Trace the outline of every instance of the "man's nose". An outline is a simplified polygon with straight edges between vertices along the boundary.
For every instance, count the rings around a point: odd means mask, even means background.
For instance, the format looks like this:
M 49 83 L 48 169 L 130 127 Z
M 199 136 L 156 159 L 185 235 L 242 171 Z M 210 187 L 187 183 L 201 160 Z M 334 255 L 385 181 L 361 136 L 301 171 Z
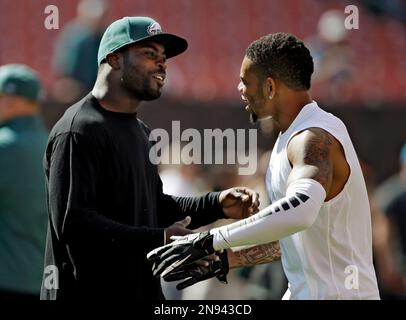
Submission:
M 237 88 L 237 89 L 241 94 L 242 92 L 242 87 L 243 87 L 241 82 L 239 82 Z
M 157 62 L 158 67 L 162 70 L 165 71 L 167 67 L 166 62 L 166 58 L 162 57 L 158 59 Z

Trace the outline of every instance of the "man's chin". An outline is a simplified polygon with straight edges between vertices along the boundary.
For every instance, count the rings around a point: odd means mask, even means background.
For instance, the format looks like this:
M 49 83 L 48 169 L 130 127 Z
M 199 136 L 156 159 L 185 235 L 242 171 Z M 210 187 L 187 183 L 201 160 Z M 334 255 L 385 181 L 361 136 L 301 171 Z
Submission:
M 255 124 L 258 120 L 258 117 L 255 113 L 251 112 L 250 113 L 250 122 L 251 124 Z
M 266 116 L 259 118 L 256 114 L 251 112 L 250 115 L 250 122 L 251 124 L 255 124 L 257 123 L 265 120 L 272 119 L 272 116 Z
M 143 95 L 141 99 L 141 100 L 146 101 L 150 101 L 155 100 L 161 97 L 162 92 L 161 91 L 158 91 L 154 92 L 150 92 L 146 94 Z
M 146 101 L 150 101 L 157 100 L 159 98 L 160 98 L 161 95 L 158 95 L 154 96 L 150 96 L 142 100 Z

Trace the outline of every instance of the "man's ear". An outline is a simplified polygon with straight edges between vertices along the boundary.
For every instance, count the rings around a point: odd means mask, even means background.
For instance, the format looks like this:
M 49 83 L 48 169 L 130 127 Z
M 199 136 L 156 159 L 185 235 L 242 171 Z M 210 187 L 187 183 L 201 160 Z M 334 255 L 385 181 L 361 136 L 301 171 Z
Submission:
M 277 87 L 276 81 L 271 77 L 267 77 L 266 81 L 267 91 L 269 98 L 270 99 L 271 99 L 275 96 Z
M 115 70 L 119 70 L 121 67 L 121 62 L 122 56 L 118 53 L 111 53 L 106 56 L 106 62 Z

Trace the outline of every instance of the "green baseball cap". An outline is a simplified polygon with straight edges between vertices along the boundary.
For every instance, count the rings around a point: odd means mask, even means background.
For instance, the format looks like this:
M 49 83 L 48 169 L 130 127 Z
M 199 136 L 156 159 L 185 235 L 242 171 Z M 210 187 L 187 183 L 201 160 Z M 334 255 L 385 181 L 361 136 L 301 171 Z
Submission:
M 171 34 L 162 32 L 162 29 L 159 23 L 153 19 L 148 17 L 124 17 L 112 23 L 105 31 L 100 43 L 98 53 L 98 65 L 105 59 L 108 54 L 112 53 L 125 46 L 147 40 L 153 41 L 162 44 L 165 48 L 166 57 L 170 58 L 180 54 L 186 50 L 188 45 L 186 40 L 178 36 Z
M 37 101 L 39 97 L 41 86 L 40 80 L 35 71 L 24 65 L 18 64 L 8 64 L 0 67 L 0 94 L 5 94 L 14 95 L 26 98 L 30 100 Z

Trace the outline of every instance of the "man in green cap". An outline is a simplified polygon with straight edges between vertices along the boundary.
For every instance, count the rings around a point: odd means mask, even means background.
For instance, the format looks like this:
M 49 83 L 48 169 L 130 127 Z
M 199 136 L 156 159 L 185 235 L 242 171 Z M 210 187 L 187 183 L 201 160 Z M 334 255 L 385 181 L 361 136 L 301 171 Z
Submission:
M 211 192 L 201 197 L 191 198 L 174 197 L 164 194 L 157 167 L 149 157 L 150 149 L 149 130 L 142 121 L 137 118 L 137 111 L 141 102 L 159 98 L 166 79 L 166 59 L 176 56 L 186 50 L 187 42 L 183 38 L 163 32 L 158 22 L 148 17 L 125 17 L 112 23 L 103 34 L 98 53 L 98 76 L 92 92 L 68 109 L 51 131 L 44 162 L 47 186 L 47 197 L 50 221 L 48 232 L 44 278 L 41 297 L 45 299 L 163 299 L 160 283 L 152 274 L 152 265 L 146 258 L 147 252 L 170 241 L 171 235 L 184 235 L 192 232 L 186 226 L 193 228 L 210 223 L 221 218 L 243 218 L 256 211 L 259 204 L 257 193 L 245 188 L 233 188 L 220 192 Z
M 9 64 L 0 67 L 0 301 L 16 300 L 33 298 L 39 299 L 43 266 L 47 220 L 42 162 L 48 135 L 38 116 L 39 107 L 38 102 L 40 91 L 40 82 L 34 71 L 23 65 Z

